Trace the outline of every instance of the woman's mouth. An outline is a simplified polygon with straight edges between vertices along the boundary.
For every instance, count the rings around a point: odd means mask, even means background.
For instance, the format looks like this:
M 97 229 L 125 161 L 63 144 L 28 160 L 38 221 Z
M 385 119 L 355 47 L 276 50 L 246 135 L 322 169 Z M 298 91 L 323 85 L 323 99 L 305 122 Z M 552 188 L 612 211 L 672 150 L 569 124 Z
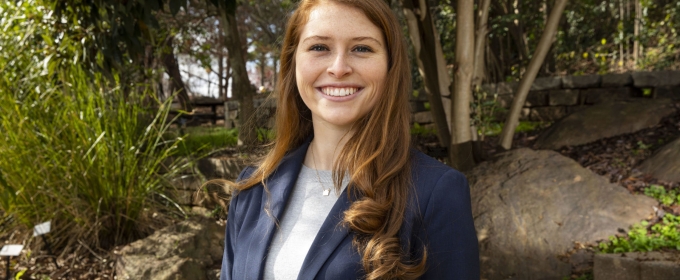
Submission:
M 329 96 L 340 97 L 348 96 L 353 94 L 360 90 L 360 88 L 352 87 L 345 87 L 341 88 L 337 87 L 323 87 L 320 89 L 322 93 Z

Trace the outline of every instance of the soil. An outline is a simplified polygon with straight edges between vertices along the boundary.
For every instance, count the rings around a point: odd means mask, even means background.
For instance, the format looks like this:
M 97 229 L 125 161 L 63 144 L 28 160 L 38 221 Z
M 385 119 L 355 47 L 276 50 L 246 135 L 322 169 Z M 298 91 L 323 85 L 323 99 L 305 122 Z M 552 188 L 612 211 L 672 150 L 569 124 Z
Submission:
M 557 151 L 573 159 L 586 168 L 600 175 L 608 177 L 611 182 L 617 184 L 633 193 L 639 193 L 651 184 L 661 185 L 669 189 L 680 189 L 680 182 L 664 182 L 642 173 L 636 168 L 642 161 L 650 156 L 654 150 L 675 139 L 680 137 L 680 103 L 675 105 L 679 109 L 675 114 L 663 119 L 659 125 L 633 133 L 604 139 L 584 145 L 565 147 Z M 30 252 L 12 260 L 12 273 L 26 270 L 21 279 L 85 279 L 115 279 L 115 257 L 113 252 L 105 253 L 74 254 L 58 257 L 59 269 L 54 264 L 54 258 L 44 250 Z M 576 273 L 575 277 L 592 271 L 592 257 L 596 244 L 575 244 L 574 249 L 563 256 L 564 260 L 571 262 Z M 439 146 L 434 135 L 424 137 L 415 137 L 415 147 L 436 158 L 443 158 L 447 151 Z M 483 159 L 490 159 L 496 154 L 504 150 L 497 145 L 499 137 L 488 137 L 479 146 Z M 541 130 L 518 133 L 514 136 L 513 148 L 532 147 Z M 665 212 L 680 215 L 680 207 L 670 207 L 660 206 L 657 216 L 649 219 L 653 225 Z M 13 233 L 12 235 L 0 236 L 0 240 L 6 244 L 23 240 Z M 0 279 L 5 277 L 6 261 L 1 261 L 0 266 Z M 237 151 L 228 150 L 224 154 L 231 154 Z

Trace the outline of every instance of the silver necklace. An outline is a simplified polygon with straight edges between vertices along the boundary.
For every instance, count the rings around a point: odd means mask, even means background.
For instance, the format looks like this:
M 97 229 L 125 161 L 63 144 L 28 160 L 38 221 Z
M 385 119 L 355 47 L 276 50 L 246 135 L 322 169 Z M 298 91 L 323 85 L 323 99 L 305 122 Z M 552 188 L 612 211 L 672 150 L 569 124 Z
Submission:
M 323 190 L 323 195 L 325 196 L 329 196 L 330 192 L 330 188 L 325 188 L 325 187 L 321 180 L 318 172 L 317 165 L 315 161 L 315 157 L 314 154 L 313 149 L 311 146 L 311 142 L 310 144 L 310 148 L 311 154 L 313 161 L 314 165 L 314 169 L 317 179 L 321 186 Z

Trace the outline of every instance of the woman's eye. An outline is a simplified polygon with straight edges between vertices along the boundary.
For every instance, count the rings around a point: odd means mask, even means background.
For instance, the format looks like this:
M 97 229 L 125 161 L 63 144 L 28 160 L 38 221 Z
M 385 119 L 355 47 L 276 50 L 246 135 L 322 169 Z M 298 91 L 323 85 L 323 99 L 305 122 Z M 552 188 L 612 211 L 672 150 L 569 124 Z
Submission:
M 366 46 L 358 46 L 354 48 L 354 51 L 359 52 L 372 52 L 372 49 Z
M 328 48 L 322 45 L 314 45 L 308 50 L 315 51 L 324 51 L 328 50 Z

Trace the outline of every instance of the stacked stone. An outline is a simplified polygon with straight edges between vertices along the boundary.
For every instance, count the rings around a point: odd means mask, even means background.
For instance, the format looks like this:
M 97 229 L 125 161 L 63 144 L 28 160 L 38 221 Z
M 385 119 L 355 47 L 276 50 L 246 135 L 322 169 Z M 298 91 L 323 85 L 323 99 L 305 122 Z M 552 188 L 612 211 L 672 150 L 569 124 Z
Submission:
M 680 71 L 660 71 L 656 72 L 640 72 L 617 74 L 570 76 L 537 78 L 532 86 L 524 104 L 520 119 L 534 121 L 555 121 L 562 118 L 571 113 L 582 109 L 587 106 L 597 104 L 605 101 L 638 98 L 661 98 L 680 99 Z M 499 105 L 509 110 L 518 82 L 508 82 L 506 83 L 490 84 L 484 85 L 483 89 L 490 93 L 497 93 Z M 650 94 L 646 96 L 642 93 L 648 90 Z

